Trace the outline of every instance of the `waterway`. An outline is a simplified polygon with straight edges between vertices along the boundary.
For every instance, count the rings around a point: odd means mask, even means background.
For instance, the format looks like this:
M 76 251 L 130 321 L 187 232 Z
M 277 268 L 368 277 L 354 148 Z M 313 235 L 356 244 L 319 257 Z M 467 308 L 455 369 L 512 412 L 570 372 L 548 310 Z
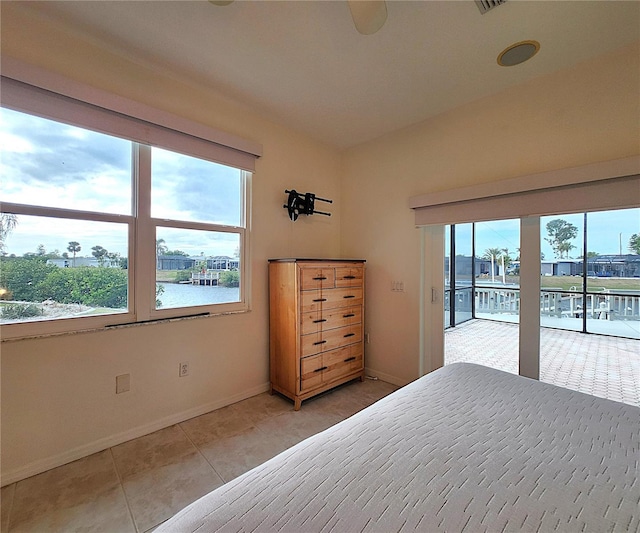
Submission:
M 204 286 L 187 284 L 165 283 L 161 283 L 165 291 L 157 297 L 162 303 L 162 308 L 184 307 L 191 306 L 235 302 L 239 302 L 239 287 L 234 287 Z

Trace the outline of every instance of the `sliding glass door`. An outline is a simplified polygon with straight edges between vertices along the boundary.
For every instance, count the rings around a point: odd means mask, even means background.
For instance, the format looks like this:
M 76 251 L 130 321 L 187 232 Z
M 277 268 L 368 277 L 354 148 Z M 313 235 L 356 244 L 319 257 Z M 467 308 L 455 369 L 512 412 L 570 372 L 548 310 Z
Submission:
M 640 231 L 640 209 L 627 209 L 623 210 L 558 215 L 541 218 L 541 289 L 540 300 L 541 326 L 581 332 L 640 339 L 640 252 L 638 238 Z
M 445 229 L 445 292 L 444 305 L 445 311 L 444 321 L 445 327 L 455 326 L 472 319 L 474 302 L 473 282 L 475 273 L 473 242 L 473 224 L 448 225 Z

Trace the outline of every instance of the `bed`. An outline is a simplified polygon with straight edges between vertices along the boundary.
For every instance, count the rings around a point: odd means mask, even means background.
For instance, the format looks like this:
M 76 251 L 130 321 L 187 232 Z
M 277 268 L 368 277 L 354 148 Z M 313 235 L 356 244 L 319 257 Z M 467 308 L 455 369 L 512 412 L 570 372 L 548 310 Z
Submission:
M 474 364 L 458 363 L 440 369 L 402 388 L 346 420 L 306 440 L 194 502 L 160 527 L 157 532 L 265 531 L 300 532 L 423 531 L 474 532 L 531 531 L 640 531 L 640 408 L 590 396 Z

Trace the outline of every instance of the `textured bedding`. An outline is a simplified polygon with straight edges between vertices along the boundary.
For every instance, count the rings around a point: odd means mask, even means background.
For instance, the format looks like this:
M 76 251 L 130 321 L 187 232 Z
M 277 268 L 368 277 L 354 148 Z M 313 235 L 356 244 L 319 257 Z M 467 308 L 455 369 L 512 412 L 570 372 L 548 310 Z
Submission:
M 490 532 L 513 531 L 640 531 L 640 408 L 586 395 L 473 364 L 459 363 L 442 368 L 417 380 L 348 419 L 308 439 L 196 501 L 159 528 L 157 532 L 262 531 L 312 532 L 409 531 Z

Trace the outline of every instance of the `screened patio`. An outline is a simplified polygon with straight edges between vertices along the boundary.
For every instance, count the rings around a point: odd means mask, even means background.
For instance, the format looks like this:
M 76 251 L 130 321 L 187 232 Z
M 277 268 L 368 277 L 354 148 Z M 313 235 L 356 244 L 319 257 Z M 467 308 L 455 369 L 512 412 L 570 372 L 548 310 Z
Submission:
M 543 327 L 540 331 L 540 380 L 574 390 L 620 402 L 640 406 L 640 340 L 593 334 Z M 518 374 L 519 330 L 518 324 L 481 319 L 474 319 L 458 325 L 445 331 L 445 365 L 457 362 L 472 362 Z

